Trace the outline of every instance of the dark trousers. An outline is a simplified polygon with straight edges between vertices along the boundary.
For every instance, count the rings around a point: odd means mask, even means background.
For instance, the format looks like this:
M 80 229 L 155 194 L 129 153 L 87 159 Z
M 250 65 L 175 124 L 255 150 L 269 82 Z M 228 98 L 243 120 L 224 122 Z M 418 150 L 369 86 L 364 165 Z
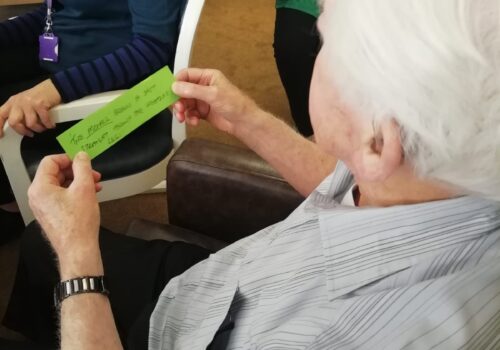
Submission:
M 4 104 L 11 96 L 28 89 L 48 78 L 49 74 L 39 67 L 38 56 L 38 47 L 22 47 L 2 51 L 0 55 L 0 106 Z M 3 164 L 0 164 L 0 205 L 12 202 L 14 199 L 7 176 L 4 169 Z
M 101 228 L 100 237 L 100 244 L 105 272 L 110 292 L 109 298 L 120 337 L 126 349 L 147 349 L 149 328 L 149 319 L 160 294 L 170 279 L 180 274 L 198 262 L 208 257 L 210 252 L 197 246 L 181 242 L 153 241 L 146 241 L 117 234 Z M 60 280 L 51 248 L 43 237 L 37 224 L 32 223 L 27 228 L 22 238 L 20 258 L 13 291 L 3 323 L 9 328 L 21 333 L 43 349 L 57 349 L 57 329 L 58 315 L 54 307 L 53 294 L 53 287 Z M 26 349 L 36 349 L 36 347 L 26 345 Z
M 320 41 L 318 32 L 316 28 L 316 18 L 310 15 L 297 10 L 283 8 L 277 9 L 276 18 L 274 40 L 274 46 L 275 58 L 279 73 L 288 98 L 292 116 L 299 132 L 306 137 L 313 134 L 309 113 L 309 89 L 314 65 L 320 46 Z

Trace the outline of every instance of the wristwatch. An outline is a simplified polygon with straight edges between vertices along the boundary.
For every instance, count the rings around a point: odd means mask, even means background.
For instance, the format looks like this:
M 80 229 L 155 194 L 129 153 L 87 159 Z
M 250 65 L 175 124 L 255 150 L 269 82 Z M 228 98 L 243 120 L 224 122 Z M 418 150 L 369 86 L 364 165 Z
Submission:
M 109 291 L 106 286 L 105 277 L 103 276 L 86 276 L 63 281 L 57 284 L 54 289 L 54 303 L 56 307 L 59 307 L 63 300 L 71 296 L 86 293 L 101 293 L 99 294 L 109 295 Z

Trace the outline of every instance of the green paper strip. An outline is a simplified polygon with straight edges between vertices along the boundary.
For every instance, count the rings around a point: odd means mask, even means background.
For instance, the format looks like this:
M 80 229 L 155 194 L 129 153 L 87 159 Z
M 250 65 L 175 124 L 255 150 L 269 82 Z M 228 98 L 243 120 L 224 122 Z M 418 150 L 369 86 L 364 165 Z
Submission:
M 85 151 L 93 159 L 108 149 L 150 119 L 177 101 L 179 97 L 172 92 L 171 87 L 175 79 L 172 73 L 168 67 L 164 67 L 124 93 L 105 106 L 90 115 L 57 137 L 58 141 L 71 159 L 80 151 Z

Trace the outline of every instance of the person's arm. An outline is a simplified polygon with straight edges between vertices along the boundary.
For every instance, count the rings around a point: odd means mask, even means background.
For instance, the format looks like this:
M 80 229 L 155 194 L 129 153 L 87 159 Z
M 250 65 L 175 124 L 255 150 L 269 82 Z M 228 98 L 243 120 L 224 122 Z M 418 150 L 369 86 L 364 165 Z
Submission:
M 102 57 L 98 57 L 92 61 L 76 65 L 52 75 L 51 80 L 62 97 L 62 102 L 69 102 L 85 96 L 102 92 L 126 88 L 140 81 L 171 62 L 175 51 L 177 41 L 179 21 L 181 14 L 182 0 L 159 1 L 155 0 L 129 0 L 129 7 L 132 18 L 132 30 L 134 37 L 128 44 Z
M 281 120 L 262 110 L 258 110 L 248 116 L 246 122 L 239 124 L 235 130 L 234 135 L 251 149 L 262 157 L 286 179 L 298 192 L 307 197 L 334 169 L 336 162 L 334 158 L 321 150 L 315 143 L 305 138 Z
M 163 43 L 153 38 L 137 35 L 131 42 L 113 52 L 89 62 L 79 64 L 53 74 L 50 78 L 62 98 L 62 102 L 70 102 L 86 96 L 102 92 L 128 88 L 168 64 L 173 54 L 173 46 L 169 43 Z
M 88 293 L 69 297 L 62 302 L 61 309 L 61 330 L 61 349 L 97 349 L 107 350 L 122 349 L 122 347 L 116 327 L 108 297 L 102 294 Z M 104 272 L 99 248 L 89 246 L 71 250 L 71 256 L 59 255 L 61 281 L 86 276 L 102 276 Z
M 69 102 L 93 94 L 130 87 L 171 62 L 174 54 L 177 41 L 179 20 L 181 16 L 181 10 L 182 0 L 157 1 L 153 0 L 129 0 L 129 6 L 132 16 L 134 38 L 126 45 L 106 55 L 53 74 L 50 78 L 32 88 L 11 97 L 0 109 L 0 138 L 3 137 L 3 127 L 6 122 L 21 135 L 32 137 L 35 132 L 40 133 L 50 128 L 54 128 L 54 124 L 51 120 L 48 111 L 62 102 Z
M 174 92 L 182 98 L 174 107 L 181 122 L 185 121 L 191 125 L 197 125 L 200 119 L 204 119 L 220 130 L 230 133 L 239 139 L 272 165 L 296 190 L 305 196 L 309 195 L 320 183 L 327 176 L 332 172 L 337 161 L 322 150 L 314 143 L 304 138 L 282 121 L 270 114 L 260 109 L 253 101 L 234 86 L 219 71 L 204 69 L 187 69 L 177 75 L 177 82 L 173 85 Z
M 42 34 L 45 23 L 45 17 L 47 13 L 47 7 L 45 3 L 34 11 L 17 17 L 11 20 L 0 22 L 0 50 L 16 47 L 28 45 L 36 44 L 40 35 Z
M 50 118 L 49 110 L 63 102 L 69 102 L 85 96 L 102 92 L 126 88 L 150 75 L 167 64 L 173 52 L 172 46 L 154 39 L 141 36 L 137 36 L 127 45 L 112 53 L 89 62 L 81 64 L 53 74 L 50 78 L 36 85 L 32 88 L 19 93 L 11 97 L 4 105 L 0 106 L 0 138 L 3 137 L 3 127 L 6 122 L 21 135 L 33 137 L 34 132 L 40 133 L 55 126 Z
M 100 188 L 100 175 L 92 170 L 89 157 L 83 153 L 79 153 L 72 162 L 66 155 L 57 155 L 44 158 L 40 164 L 33 182 L 28 192 L 31 207 L 58 259 L 61 280 L 89 276 L 99 276 L 104 274 L 98 239 L 100 216 L 96 193 Z M 107 350 L 122 349 L 108 298 L 104 295 L 87 293 L 71 296 L 63 301 L 61 307 L 61 349 L 100 349 Z

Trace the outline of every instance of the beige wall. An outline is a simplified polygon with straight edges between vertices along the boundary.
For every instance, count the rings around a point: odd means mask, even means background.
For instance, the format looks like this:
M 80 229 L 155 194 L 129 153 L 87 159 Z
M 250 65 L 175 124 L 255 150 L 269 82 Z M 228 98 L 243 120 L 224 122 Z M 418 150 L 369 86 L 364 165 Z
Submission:
M 39 3 L 42 1 L 40 0 L 0 0 L 0 6 L 9 5 L 17 5 L 26 4 Z

